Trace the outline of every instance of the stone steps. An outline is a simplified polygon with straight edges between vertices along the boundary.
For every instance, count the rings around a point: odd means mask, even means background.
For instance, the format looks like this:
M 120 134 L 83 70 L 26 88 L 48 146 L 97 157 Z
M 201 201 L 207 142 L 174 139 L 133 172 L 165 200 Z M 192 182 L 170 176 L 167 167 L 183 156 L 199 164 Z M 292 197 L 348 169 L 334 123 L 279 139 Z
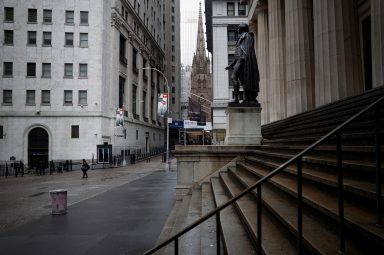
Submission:
M 225 251 L 227 255 L 250 254 L 255 254 L 255 249 L 252 244 L 251 240 L 247 232 L 243 226 L 239 217 L 238 216 L 234 206 L 231 205 L 221 211 L 220 216 L 220 229 Z M 211 183 L 216 207 L 219 206 L 229 200 L 230 196 L 226 194 L 224 186 L 219 178 L 212 178 Z
M 375 215 L 374 211 L 351 199 L 346 196 L 344 201 L 345 215 L 345 225 L 349 232 L 354 234 L 366 247 L 374 247 L 382 249 L 384 248 L 384 229 L 375 225 Z M 337 193 L 335 190 L 327 189 L 322 189 L 310 182 L 303 181 L 303 202 L 309 207 L 324 218 L 330 221 L 337 221 L 338 217 L 338 210 Z M 297 198 L 296 187 L 296 177 L 293 175 L 281 174 L 272 178 L 268 183 L 272 185 L 280 191 L 289 195 L 293 198 Z M 252 174 L 257 178 L 261 178 L 268 174 L 269 171 L 253 165 L 243 165 L 239 168 Z

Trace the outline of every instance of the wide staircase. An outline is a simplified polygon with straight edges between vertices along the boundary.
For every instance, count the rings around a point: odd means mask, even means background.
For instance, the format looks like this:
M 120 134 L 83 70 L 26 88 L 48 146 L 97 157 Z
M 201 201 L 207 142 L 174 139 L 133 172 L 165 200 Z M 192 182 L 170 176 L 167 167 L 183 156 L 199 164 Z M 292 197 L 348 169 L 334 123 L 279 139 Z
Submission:
M 384 100 L 318 145 L 284 167 L 283 164 L 297 155 L 354 115 L 384 95 L 384 87 L 367 92 L 362 95 L 345 99 L 262 127 L 263 137 L 263 144 L 250 155 L 245 155 L 236 163 L 193 190 L 176 204 L 160 238 L 159 243 L 177 234 L 189 225 L 218 207 L 221 211 L 185 233 L 160 250 L 155 254 L 175 254 L 175 244 L 179 254 L 311 254 L 384 254 L 384 231 L 382 215 L 383 206 L 382 177 L 384 154 Z M 223 209 L 219 207 L 257 183 L 262 183 Z M 274 176 L 266 179 L 272 172 Z

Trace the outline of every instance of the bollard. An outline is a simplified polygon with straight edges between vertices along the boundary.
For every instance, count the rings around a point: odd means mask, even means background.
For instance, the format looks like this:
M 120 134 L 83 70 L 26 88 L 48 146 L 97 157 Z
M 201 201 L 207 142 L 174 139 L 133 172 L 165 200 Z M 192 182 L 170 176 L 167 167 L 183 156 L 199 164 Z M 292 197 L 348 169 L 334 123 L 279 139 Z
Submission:
M 67 190 L 61 189 L 57 190 L 54 190 L 50 191 L 50 195 L 52 200 L 52 215 L 56 215 L 65 214 L 67 213 Z

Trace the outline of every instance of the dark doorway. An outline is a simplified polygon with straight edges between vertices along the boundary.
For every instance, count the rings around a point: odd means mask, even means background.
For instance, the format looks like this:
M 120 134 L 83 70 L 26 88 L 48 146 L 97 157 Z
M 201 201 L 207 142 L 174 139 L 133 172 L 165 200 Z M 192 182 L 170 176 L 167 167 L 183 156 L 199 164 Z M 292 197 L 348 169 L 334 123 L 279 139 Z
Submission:
M 362 34 L 363 60 L 364 76 L 365 90 L 369 90 L 372 89 L 372 58 L 371 37 L 371 17 L 369 16 L 363 20 L 362 21 Z
M 28 139 L 28 165 L 31 167 L 40 167 L 47 168 L 48 166 L 49 143 L 49 137 L 47 131 L 42 128 L 35 128 L 29 132 Z

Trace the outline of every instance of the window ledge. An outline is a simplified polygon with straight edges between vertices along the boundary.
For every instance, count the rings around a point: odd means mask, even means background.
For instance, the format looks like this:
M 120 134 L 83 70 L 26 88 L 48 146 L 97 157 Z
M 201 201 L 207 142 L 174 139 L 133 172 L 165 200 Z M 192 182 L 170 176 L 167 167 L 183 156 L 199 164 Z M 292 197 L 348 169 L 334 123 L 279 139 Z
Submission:
M 27 103 L 24 105 L 29 106 L 36 106 L 36 104 L 34 103 Z
M 14 23 L 14 20 L 4 20 L 4 23 Z
M 28 21 L 27 24 L 37 24 L 37 20 L 36 22 L 32 21 L 34 22 L 31 21 Z
M 41 76 L 42 79 L 51 79 L 51 76 Z
M 41 106 L 51 106 L 51 104 L 49 103 L 41 103 Z
M 2 103 L 3 106 L 12 106 L 14 104 L 10 103 Z
M 64 103 L 63 106 L 73 106 L 73 104 L 71 103 Z
M 64 23 L 64 25 L 70 26 L 74 26 L 76 24 L 72 23 Z
M 64 45 L 64 47 L 70 48 L 74 48 L 74 45 Z
M 37 47 L 37 45 L 35 44 L 28 44 L 25 46 L 30 47 Z
M 54 23 L 50 22 L 44 22 L 41 24 L 46 25 L 52 25 Z
M 73 76 L 65 76 L 62 78 L 67 79 L 73 79 Z
M 85 23 L 81 24 L 80 22 L 80 26 L 89 26 L 89 23 Z
M 14 44 L 12 43 L 3 43 L 4 46 L 14 46 Z
M 42 44 L 42 47 L 52 47 L 52 44 Z
M 88 44 L 87 46 L 83 46 L 79 45 L 79 48 L 89 48 Z
M 79 76 L 78 79 L 88 79 L 88 76 Z
M 86 104 L 80 104 L 79 102 L 78 106 L 84 107 L 82 106 L 88 106 L 87 102 Z
M 36 78 L 36 76 L 26 76 L 26 78 Z
M 1 77 L 6 78 L 13 78 L 13 75 L 4 75 Z

